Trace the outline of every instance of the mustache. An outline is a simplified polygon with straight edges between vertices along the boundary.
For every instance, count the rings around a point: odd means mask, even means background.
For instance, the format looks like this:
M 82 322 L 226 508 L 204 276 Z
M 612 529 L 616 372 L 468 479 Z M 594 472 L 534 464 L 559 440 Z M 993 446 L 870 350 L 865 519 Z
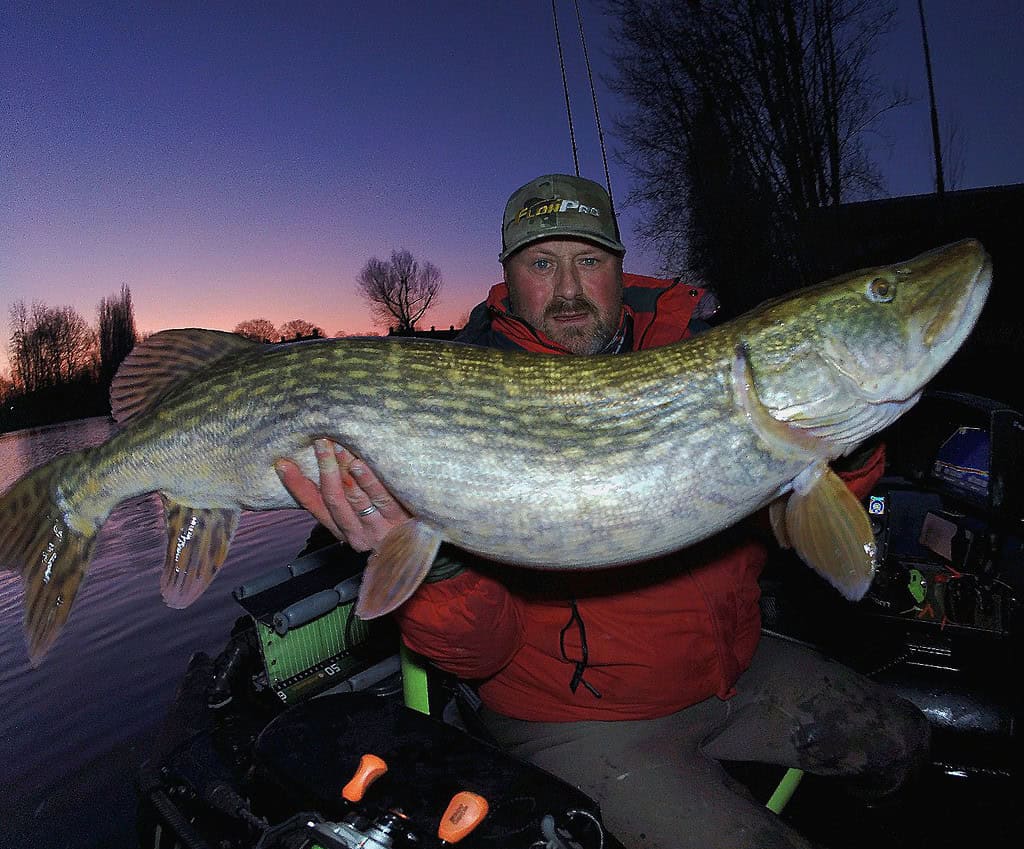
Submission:
M 597 307 L 592 301 L 585 297 L 579 297 L 571 300 L 561 299 L 551 304 L 545 309 L 545 317 L 555 317 L 561 315 L 571 315 L 581 313 L 589 313 L 596 316 L 599 312 Z

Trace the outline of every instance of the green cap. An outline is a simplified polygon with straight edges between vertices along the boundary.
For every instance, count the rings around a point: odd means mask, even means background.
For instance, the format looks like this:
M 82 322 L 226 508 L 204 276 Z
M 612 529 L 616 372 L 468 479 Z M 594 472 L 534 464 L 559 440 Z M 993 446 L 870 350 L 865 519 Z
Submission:
M 552 237 L 577 237 L 597 244 L 621 256 L 625 253 L 608 193 L 599 183 L 577 176 L 554 174 L 540 177 L 526 184 L 513 193 L 506 205 L 502 230 L 502 249 L 498 260 L 503 263 L 512 253 L 533 242 Z

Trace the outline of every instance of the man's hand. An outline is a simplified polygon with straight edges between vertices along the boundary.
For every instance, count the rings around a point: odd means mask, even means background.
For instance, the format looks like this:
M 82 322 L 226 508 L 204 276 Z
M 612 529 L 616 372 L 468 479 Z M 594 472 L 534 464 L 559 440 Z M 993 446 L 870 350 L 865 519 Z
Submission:
M 275 463 L 275 468 L 283 484 L 295 500 L 338 538 L 346 542 L 357 551 L 375 550 L 390 530 L 410 518 L 410 514 L 400 505 L 363 462 L 346 449 L 327 439 L 314 440 L 314 448 L 319 467 L 320 485 L 305 477 L 294 462 L 283 458 Z

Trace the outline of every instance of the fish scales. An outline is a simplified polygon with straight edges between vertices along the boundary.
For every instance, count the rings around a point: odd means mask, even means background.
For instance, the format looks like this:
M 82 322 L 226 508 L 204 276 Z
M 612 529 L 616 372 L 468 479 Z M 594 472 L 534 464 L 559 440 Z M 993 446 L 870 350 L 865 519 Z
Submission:
M 689 450 L 716 463 L 724 459 L 709 428 L 705 438 L 679 440 L 678 420 L 711 423 L 723 414 L 698 399 L 720 396 L 731 354 L 721 355 L 714 387 L 673 383 L 667 392 L 665 374 L 704 374 L 703 354 L 693 348 L 682 362 L 670 362 L 665 348 L 637 360 L 625 376 L 608 358 L 539 359 L 524 369 L 517 355 L 499 356 L 462 347 L 368 342 L 311 359 L 302 345 L 232 358 L 160 405 L 156 418 L 177 423 L 173 439 L 150 440 L 149 457 L 172 460 L 163 473 L 172 480 L 216 468 L 233 469 L 241 480 L 221 480 L 204 503 L 172 484 L 161 487 L 177 500 L 199 506 L 235 506 L 264 509 L 289 505 L 268 465 L 267 449 L 277 456 L 297 455 L 314 472 L 306 435 L 295 441 L 295 414 L 307 431 L 336 438 L 367 459 L 405 504 L 422 505 L 427 490 L 444 489 L 444 503 L 420 509 L 420 515 L 449 526 L 454 542 L 480 548 L 480 522 L 488 539 L 520 537 L 528 526 L 551 550 L 542 565 L 562 566 L 608 556 L 609 549 L 635 545 L 637 537 L 665 532 L 651 517 L 670 516 L 685 505 L 690 509 L 705 500 L 670 473 L 652 474 L 631 482 L 633 469 L 672 457 L 681 469 L 692 465 Z M 231 386 L 249 400 L 230 414 L 206 423 L 202 416 Z M 285 419 L 274 405 L 300 388 L 313 389 L 301 412 L 295 407 Z M 378 365 L 372 384 L 349 383 L 336 377 L 351 368 L 368 368 Z M 103 491 L 124 490 L 128 475 L 142 486 L 152 485 L 135 465 L 125 465 L 117 482 Z M 106 446 L 112 457 L 141 449 L 141 440 L 125 448 L 116 437 Z M 429 462 L 441 439 L 452 446 L 444 463 Z M 402 399 L 403 415 L 381 415 L 388 399 Z M 678 545 L 676 534 L 667 534 L 653 554 Z M 492 554 L 509 559 L 518 557 L 517 543 Z M 492 372 L 497 359 L 497 378 L 472 384 L 471 378 Z M 752 474 L 743 469 L 737 483 L 745 486 Z M 621 387 L 627 380 L 640 390 L 626 394 Z M 568 515 L 576 519 L 568 533 L 564 527 Z M 184 434 L 191 435 L 195 447 L 183 444 Z M 244 499 L 230 491 L 241 487 L 247 494 Z M 481 412 L 483 403 L 502 414 Z M 94 487 L 81 487 L 81 493 L 94 495 Z M 730 499 L 718 492 L 715 505 Z M 453 524 L 452 514 L 466 517 Z M 247 452 L 254 462 L 240 459 Z

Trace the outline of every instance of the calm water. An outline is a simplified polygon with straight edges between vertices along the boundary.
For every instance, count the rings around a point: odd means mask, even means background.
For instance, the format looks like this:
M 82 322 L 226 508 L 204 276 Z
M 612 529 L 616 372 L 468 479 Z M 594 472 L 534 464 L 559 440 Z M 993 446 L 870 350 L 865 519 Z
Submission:
M 168 609 L 160 596 L 159 579 L 166 543 L 160 501 L 151 495 L 121 504 L 101 531 L 91 568 L 59 639 L 37 670 L 29 665 L 22 632 L 23 596 L 20 580 L 10 572 L 0 574 L 0 847 L 134 847 L 135 801 L 133 783 L 138 763 L 147 756 L 153 733 L 163 718 L 193 651 L 215 653 L 223 647 L 233 622 L 241 613 L 230 591 L 248 578 L 295 558 L 314 523 L 302 510 L 244 514 L 226 563 L 208 591 L 186 611 Z M 43 429 L 0 435 L 0 492 L 25 472 L 59 453 L 104 441 L 113 430 L 108 419 L 88 419 Z

